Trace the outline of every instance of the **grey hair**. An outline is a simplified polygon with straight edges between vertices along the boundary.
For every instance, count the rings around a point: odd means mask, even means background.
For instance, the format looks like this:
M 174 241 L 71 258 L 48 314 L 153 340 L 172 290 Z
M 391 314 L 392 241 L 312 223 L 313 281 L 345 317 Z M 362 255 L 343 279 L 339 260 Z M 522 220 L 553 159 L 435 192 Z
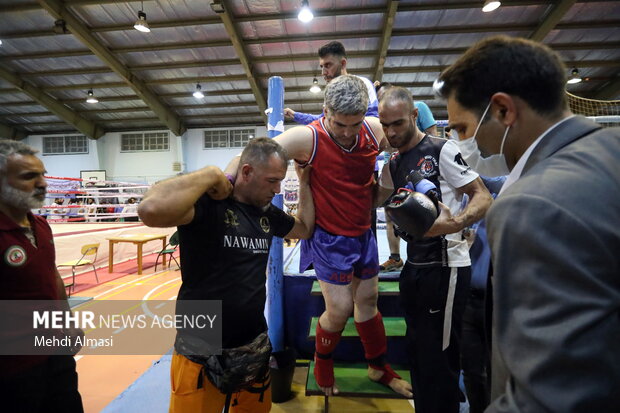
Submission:
M 241 154 L 239 166 L 246 164 L 260 167 L 266 164 L 271 156 L 274 155 L 278 156 L 286 166 L 288 162 L 288 155 L 285 149 L 272 139 L 264 137 L 259 137 L 251 140 L 249 142 Z
M 347 115 L 355 115 L 367 112 L 369 97 L 367 87 L 359 77 L 351 75 L 342 75 L 329 82 L 326 88 L 324 105 L 330 112 Z
M 405 103 L 408 107 L 411 112 L 414 108 L 414 104 L 411 92 L 407 89 L 402 87 L 397 86 L 393 86 L 385 90 L 380 102 L 380 107 L 385 107 L 385 105 L 392 105 L 396 102 L 401 102 Z
M 6 171 L 6 167 L 8 158 L 14 154 L 27 155 L 35 155 L 38 151 L 30 146 L 18 141 L 4 139 L 0 139 L 0 174 L 4 175 Z

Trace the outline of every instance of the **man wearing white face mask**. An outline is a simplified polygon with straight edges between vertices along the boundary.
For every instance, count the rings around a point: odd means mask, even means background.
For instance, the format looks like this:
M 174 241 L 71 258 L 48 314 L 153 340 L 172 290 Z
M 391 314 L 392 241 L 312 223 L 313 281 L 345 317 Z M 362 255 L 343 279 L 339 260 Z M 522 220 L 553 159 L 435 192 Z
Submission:
M 489 104 L 483 114 L 472 136 L 468 137 L 464 133 L 457 130 L 454 131 L 458 136 L 457 144 L 464 159 L 475 171 L 482 175 L 489 176 L 494 176 L 509 175 L 509 170 L 504 157 L 502 153 L 483 157 L 479 148 L 476 142 L 476 136 L 480 127 L 484 120 L 490 106 Z
M 451 126 L 466 135 L 476 128 L 475 139 L 483 154 L 502 153 L 511 172 L 499 196 L 486 216 L 494 270 L 494 298 L 492 403 L 484 412 L 552 412 L 620 411 L 620 354 L 617 350 L 620 334 L 619 312 L 620 290 L 618 279 L 620 272 L 620 194 L 620 128 L 605 129 L 581 116 L 573 116 L 567 106 L 564 90 L 567 72 L 558 55 L 545 46 L 528 40 L 498 36 L 483 40 L 471 48 L 440 76 L 438 84 L 442 96 L 446 98 Z
M 478 224 L 473 244 L 470 249 L 470 255 L 472 262 L 472 280 L 467 301 L 463 315 L 461 361 L 465 387 L 471 413 L 480 413 L 487 407 L 490 401 L 490 385 L 491 359 L 490 352 L 491 340 L 490 327 L 492 320 L 492 289 L 491 280 L 492 268 L 490 260 L 490 251 L 486 235 L 486 226 L 483 219 Z M 488 113 L 489 104 L 482 115 L 474 132 L 473 136 L 459 135 L 457 131 L 452 131 L 451 137 L 456 139 L 463 158 L 474 170 L 480 174 L 483 181 L 495 198 L 510 172 L 507 166 L 503 152 L 503 147 L 507 133 L 505 132 L 500 153 L 484 157 L 482 156 L 475 139 L 480 128 Z

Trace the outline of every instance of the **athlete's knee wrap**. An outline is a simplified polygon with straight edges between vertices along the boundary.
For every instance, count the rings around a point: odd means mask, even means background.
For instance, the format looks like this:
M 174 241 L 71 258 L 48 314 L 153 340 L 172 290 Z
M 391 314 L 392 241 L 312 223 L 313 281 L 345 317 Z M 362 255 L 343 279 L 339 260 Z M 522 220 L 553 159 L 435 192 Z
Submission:
M 405 232 L 410 238 L 413 241 L 423 238 L 424 234 L 428 231 L 435 221 L 438 216 L 438 211 L 431 199 L 426 195 L 406 189 L 400 189 L 389 201 L 385 208 L 387 214 L 397 227 L 400 232 Z

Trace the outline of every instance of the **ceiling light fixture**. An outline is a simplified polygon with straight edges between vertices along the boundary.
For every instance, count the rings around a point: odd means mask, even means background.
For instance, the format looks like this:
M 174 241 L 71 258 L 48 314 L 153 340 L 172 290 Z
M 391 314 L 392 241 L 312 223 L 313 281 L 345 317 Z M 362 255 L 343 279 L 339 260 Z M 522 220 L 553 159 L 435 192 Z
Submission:
M 571 72 L 571 76 L 568 78 L 567 83 L 570 84 L 576 84 L 582 82 L 583 79 L 582 78 L 579 74 L 579 72 L 577 68 L 573 68 Z
M 87 93 L 87 97 L 86 102 L 92 104 L 98 103 L 99 102 L 97 98 L 95 97 L 92 89 L 89 89 Z
M 316 94 L 317 93 L 321 92 L 321 89 L 319 85 L 318 86 L 318 81 L 316 77 L 313 80 L 312 85 L 309 90 L 311 92 Z
M 314 16 L 311 9 L 310 10 L 309 1 L 307 0 L 303 0 L 302 3 L 302 7 L 298 15 L 298 19 L 304 23 L 307 23 L 311 21 L 314 17 Z
M 210 4 L 211 9 L 216 13 L 220 14 L 225 12 L 224 6 L 221 2 L 220 0 L 216 0 L 211 3 Z
M 61 19 L 59 19 L 54 22 L 53 32 L 56 34 L 65 34 L 69 33 L 69 32 L 66 26 L 66 22 Z
M 2 40 L 0 40 L 0 45 L 2 45 Z
M 135 22 L 134 27 L 138 31 L 147 33 L 151 31 L 150 30 L 147 20 L 146 15 L 143 10 L 144 10 L 143 5 L 143 0 L 141 3 L 141 9 L 138 13 L 138 20 Z
M 193 95 L 196 99 L 200 99 L 204 98 L 204 94 L 201 90 L 201 86 L 198 82 L 196 85 L 196 89 L 193 93 Z
M 490 12 L 495 10 L 500 7 L 501 3 L 499 0 L 485 0 L 482 10 L 484 12 Z

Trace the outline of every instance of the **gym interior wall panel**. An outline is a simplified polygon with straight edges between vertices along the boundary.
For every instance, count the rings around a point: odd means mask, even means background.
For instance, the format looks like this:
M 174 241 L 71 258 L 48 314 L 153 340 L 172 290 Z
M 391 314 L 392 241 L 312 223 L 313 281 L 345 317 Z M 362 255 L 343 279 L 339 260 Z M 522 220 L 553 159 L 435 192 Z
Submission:
M 177 173 L 172 170 L 173 163 L 177 161 L 179 148 L 174 134 L 169 131 L 169 150 L 165 151 L 157 151 L 121 152 L 121 132 L 111 132 L 106 134 L 98 140 L 99 150 L 102 154 L 100 168 L 106 170 L 109 176 L 117 176 L 130 177 L 137 182 L 151 182 L 172 176 Z M 137 131 L 140 132 L 152 132 L 150 131 Z
M 43 162 L 46 168 L 48 176 L 79 178 L 81 170 L 101 169 L 99 163 L 97 141 L 88 138 L 88 154 L 60 155 L 43 155 L 43 136 L 54 136 L 75 135 L 75 132 L 70 134 L 60 134 L 30 135 L 24 142 L 40 151 L 37 155 Z
M 242 148 L 208 149 L 204 149 L 204 134 L 205 128 L 198 128 L 194 129 L 188 129 L 182 137 L 183 157 L 186 167 L 186 172 L 191 172 L 209 165 L 213 165 L 223 169 L 227 166 L 231 159 L 242 151 Z M 237 129 L 256 128 L 256 133 L 255 137 L 264 137 L 267 133 L 266 126 L 260 126 L 248 125 L 243 127 L 217 128 L 213 129 Z

